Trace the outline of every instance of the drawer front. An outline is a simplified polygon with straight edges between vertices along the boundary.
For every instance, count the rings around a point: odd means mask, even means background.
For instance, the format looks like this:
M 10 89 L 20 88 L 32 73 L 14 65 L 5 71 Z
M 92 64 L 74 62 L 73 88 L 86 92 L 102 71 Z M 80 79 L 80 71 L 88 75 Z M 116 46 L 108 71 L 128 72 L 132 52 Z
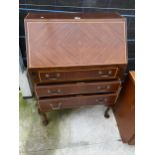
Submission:
M 105 68 L 89 70 L 84 70 L 62 71 L 39 71 L 39 76 L 40 82 L 49 82 L 70 81 L 85 80 L 102 79 L 115 79 L 117 76 L 118 68 L 116 67 L 107 67 Z
M 108 105 L 106 106 L 112 105 L 114 104 L 117 96 L 116 92 L 111 94 L 106 95 L 104 94 L 99 95 L 83 96 L 67 97 L 58 98 L 50 99 L 42 99 L 38 101 L 39 107 L 41 111 L 46 112 L 50 111 L 51 110 L 57 110 L 65 108 L 72 108 L 87 105 Z
M 98 82 L 82 83 L 66 84 L 56 85 L 40 86 L 36 86 L 35 89 L 36 96 L 39 98 L 42 97 L 58 96 L 67 95 L 84 94 L 97 93 L 101 93 L 108 92 L 106 93 L 112 92 L 116 92 L 120 86 L 120 81 L 115 81 L 111 82 Z

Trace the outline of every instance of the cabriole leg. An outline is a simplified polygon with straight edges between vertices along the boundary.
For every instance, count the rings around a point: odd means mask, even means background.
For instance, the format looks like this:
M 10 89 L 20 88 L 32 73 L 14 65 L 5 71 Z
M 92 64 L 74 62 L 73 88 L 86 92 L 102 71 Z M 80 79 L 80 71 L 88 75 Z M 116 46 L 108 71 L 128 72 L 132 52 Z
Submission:
M 110 107 L 106 107 L 108 108 L 105 110 L 104 116 L 105 118 L 109 118 L 110 117 L 109 113 Z
M 48 125 L 49 121 L 48 122 L 47 114 L 45 112 L 41 112 L 39 108 L 38 109 L 38 113 L 41 115 L 42 119 L 43 126 L 44 124 L 45 126 Z

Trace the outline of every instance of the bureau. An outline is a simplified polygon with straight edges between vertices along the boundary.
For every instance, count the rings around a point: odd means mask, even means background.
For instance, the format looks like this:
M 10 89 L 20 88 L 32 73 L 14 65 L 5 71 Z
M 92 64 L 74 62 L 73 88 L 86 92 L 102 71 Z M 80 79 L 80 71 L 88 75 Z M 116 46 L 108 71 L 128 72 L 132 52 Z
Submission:
M 105 117 L 109 117 L 108 112 L 109 108 L 114 105 L 119 95 L 125 70 L 126 70 L 128 59 L 127 48 L 126 19 L 115 13 L 77 13 L 73 14 L 61 13 L 29 13 L 25 19 L 26 48 L 27 58 L 28 76 L 32 84 L 32 89 L 37 100 L 37 105 L 39 113 L 43 116 L 43 124 L 48 124 L 46 113 L 52 110 L 57 110 L 65 108 L 72 108 L 81 106 L 96 105 L 106 105 L 108 108 L 105 112 Z

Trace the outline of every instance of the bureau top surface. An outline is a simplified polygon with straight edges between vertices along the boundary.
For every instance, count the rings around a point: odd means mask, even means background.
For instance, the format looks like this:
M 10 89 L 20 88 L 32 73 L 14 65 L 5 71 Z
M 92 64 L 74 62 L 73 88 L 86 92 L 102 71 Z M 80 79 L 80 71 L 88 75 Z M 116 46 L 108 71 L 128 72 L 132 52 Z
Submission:
M 80 19 L 116 19 L 120 18 L 118 19 L 123 19 L 123 17 L 116 13 L 29 13 L 26 17 L 25 19 L 32 20 L 37 19 L 35 20 L 40 19 L 38 20 L 42 19 L 46 20 L 46 19 L 50 20 L 49 19 L 53 20 L 66 19 L 74 19 L 76 17 L 80 17 Z
M 126 20 L 117 14 L 113 13 L 94 13 L 96 14 L 90 13 L 84 14 L 78 13 L 74 14 L 51 13 L 45 14 L 39 13 L 35 14 L 33 13 L 27 15 L 25 19 L 25 24 L 26 40 L 27 48 L 28 68 L 45 68 L 68 67 L 91 66 L 106 65 L 127 64 L 126 29 Z

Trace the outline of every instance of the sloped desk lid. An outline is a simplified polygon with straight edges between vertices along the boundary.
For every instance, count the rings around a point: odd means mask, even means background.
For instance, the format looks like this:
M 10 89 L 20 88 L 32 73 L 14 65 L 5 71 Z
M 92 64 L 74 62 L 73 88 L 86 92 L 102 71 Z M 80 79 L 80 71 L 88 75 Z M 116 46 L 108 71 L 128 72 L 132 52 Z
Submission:
M 71 14 L 53 13 L 48 14 L 28 14 L 25 20 L 26 43 L 27 47 L 28 68 L 46 68 L 65 67 L 86 66 L 90 66 L 123 64 L 127 64 L 127 47 L 126 24 L 126 20 L 117 14 Z

